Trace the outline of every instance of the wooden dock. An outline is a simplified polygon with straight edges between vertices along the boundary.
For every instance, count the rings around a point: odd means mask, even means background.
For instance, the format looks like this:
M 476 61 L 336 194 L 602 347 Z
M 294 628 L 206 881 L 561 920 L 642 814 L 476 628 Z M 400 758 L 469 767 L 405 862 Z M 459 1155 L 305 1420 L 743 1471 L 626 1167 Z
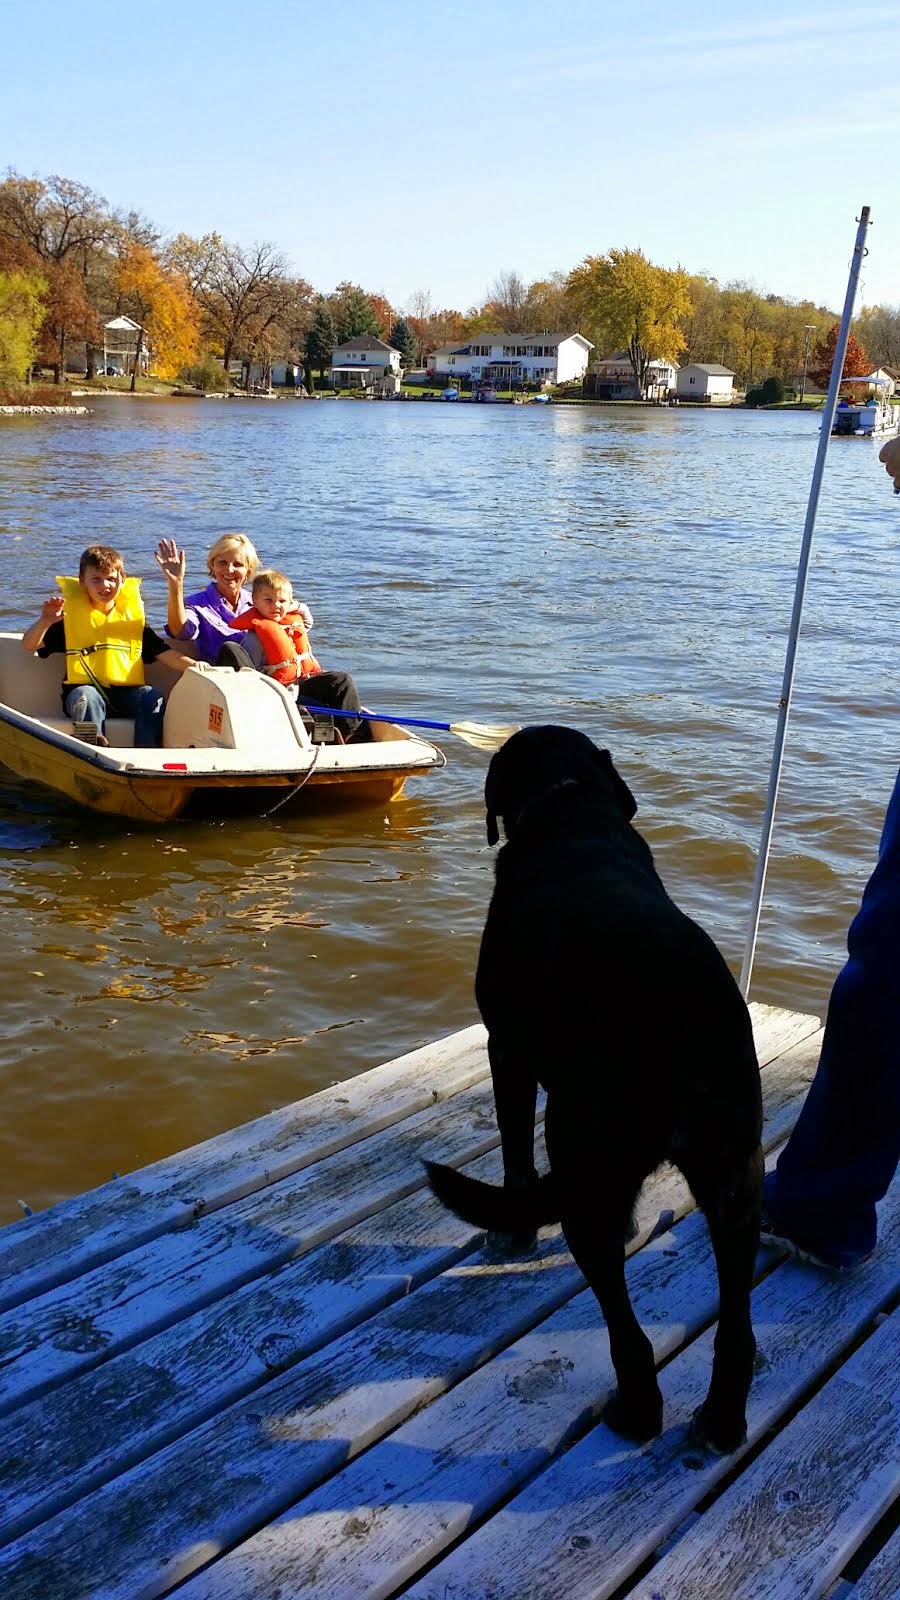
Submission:
M 759 1353 L 744 1454 L 717 1459 L 690 1449 L 685 1428 L 708 1383 L 717 1289 L 705 1228 L 677 1174 L 664 1168 L 644 1188 L 629 1268 L 632 1299 L 657 1353 L 666 1405 L 664 1433 L 647 1447 L 630 1446 L 596 1421 L 613 1382 L 600 1310 L 553 1229 L 542 1232 L 536 1252 L 515 1261 L 490 1256 L 478 1235 L 442 1210 L 422 1185 L 422 1157 L 454 1162 L 497 1181 L 501 1171 L 483 1029 L 475 1026 L 250 1125 L 0 1231 L 0 1591 L 1 1600 L 141 1600 L 178 1591 L 179 1600 L 359 1600 L 403 1594 L 419 1600 L 619 1600 L 736 1600 L 827 1595 L 900 1600 L 900 1180 L 882 1206 L 881 1244 L 871 1263 L 846 1279 L 761 1251 L 753 1306 Z M 816 1019 L 753 1006 L 770 1153 L 786 1139 L 817 1061 L 821 1035 Z

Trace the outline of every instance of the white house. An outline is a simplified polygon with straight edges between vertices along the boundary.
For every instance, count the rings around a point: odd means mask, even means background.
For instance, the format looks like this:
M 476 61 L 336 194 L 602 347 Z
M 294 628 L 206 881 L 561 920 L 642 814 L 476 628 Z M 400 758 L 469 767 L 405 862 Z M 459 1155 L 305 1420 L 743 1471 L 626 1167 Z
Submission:
M 129 317 L 121 315 L 103 322 L 103 372 L 123 376 L 130 375 L 134 367 L 138 338 L 141 333 L 141 325 Z M 141 341 L 140 372 L 145 375 L 149 369 L 151 360 L 151 351 L 145 337 Z
M 399 351 L 374 336 L 364 335 L 351 338 L 332 350 L 331 378 L 334 388 L 367 388 L 386 384 L 399 389 L 401 356 Z
M 679 400 L 712 404 L 730 403 L 733 398 L 734 373 L 722 365 L 694 363 L 680 369 L 677 374 L 676 393 Z
M 436 376 L 449 379 L 469 378 L 475 382 L 492 383 L 502 389 L 533 382 L 549 386 L 583 378 L 592 344 L 579 333 L 566 336 L 548 334 L 526 335 L 515 333 L 489 334 L 480 333 L 473 336 L 470 343 L 440 347 L 429 356 L 427 366 Z
M 675 392 L 678 366 L 664 359 L 653 359 L 647 368 L 645 393 L 643 397 L 639 395 L 628 352 L 622 351 L 595 362 L 585 378 L 584 393 L 598 399 L 613 400 L 636 400 L 642 398 L 653 401 L 664 399 Z

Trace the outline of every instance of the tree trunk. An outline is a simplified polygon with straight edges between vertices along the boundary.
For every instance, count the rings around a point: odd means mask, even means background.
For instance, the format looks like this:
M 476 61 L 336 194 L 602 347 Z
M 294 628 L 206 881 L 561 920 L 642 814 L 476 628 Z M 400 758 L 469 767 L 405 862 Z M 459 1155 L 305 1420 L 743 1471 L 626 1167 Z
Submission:
M 59 385 L 64 382 L 67 333 L 65 327 L 59 329 L 58 342 L 58 361 L 54 365 L 54 384 Z
M 130 392 L 132 393 L 136 392 L 136 384 L 140 360 L 143 344 L 143 327 L 141 326 L 138 332 L 131 377 Z
M 89 343 L 86 348 L 86 378 L 93 379 L 96 374 L 96 348 Z

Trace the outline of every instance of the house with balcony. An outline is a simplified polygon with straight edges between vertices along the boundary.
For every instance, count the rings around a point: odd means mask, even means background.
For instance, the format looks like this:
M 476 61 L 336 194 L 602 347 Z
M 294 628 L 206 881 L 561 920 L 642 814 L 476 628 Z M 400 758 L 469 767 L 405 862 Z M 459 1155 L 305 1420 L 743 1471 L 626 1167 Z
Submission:
M 335 389 L 363 389 L 399 391 L 401 379 L 401 353 L 385 342 L 371 335 L 363 335 L 351 338 L 332 350 L 331 381 Z
M 583 386 L 585 396 L 601 400 L 644 400 L 656 402 L 667 399 L 675 393 L 678 365 L 663 359 L 651 360 L 647 370 L 644 395 L 639 393 L 628 351 L 621 351 L 593 363 L 585 377 Z
M 734 372 L 719 364 L 694 363 L 678 370 L 676 382 L 676 393 L 679 401 L 712 404 L 730 404 L 734 397 Z
M 464 379 L 505 389 L 535 384 L 545 387 L 583 379 L 593 344 L 578 333 L 564 336 L 548 334 L 528 335 L 513 333 L 488 334 L 478 333 L 466 344 L 442 346 L 432 352 L 427 361 L 428 370 L 437 377 L 451 381 Z

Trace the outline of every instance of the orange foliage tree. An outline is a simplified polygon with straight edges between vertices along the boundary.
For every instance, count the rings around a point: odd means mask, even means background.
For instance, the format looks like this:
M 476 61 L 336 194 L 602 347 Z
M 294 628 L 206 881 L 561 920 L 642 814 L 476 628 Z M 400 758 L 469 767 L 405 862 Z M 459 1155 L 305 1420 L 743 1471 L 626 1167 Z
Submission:
M 121 305 L 139 325 L 130 390 L 135 390 L 142 351 L 146 344 L 151 351 L 154 370 L 162 378 L 172 378 L 190 362 L 196 352 L 199 335 L 199 315 L 187 281 L 178 271 L 167 269 L 149 247 L 135 242 L 129 242 L 120 261 L 116 276 L 116 285 Z
M 836 321 L 827 335 L 816 347 L 810 369 L 810 375 L 817 386 L 822 389 L 827 389 L 835 356 L 839 327 Z M 868 356 L 860 343 L 850 333 L 843 369 L 842 380 L 866 377 L 871 370 Z

